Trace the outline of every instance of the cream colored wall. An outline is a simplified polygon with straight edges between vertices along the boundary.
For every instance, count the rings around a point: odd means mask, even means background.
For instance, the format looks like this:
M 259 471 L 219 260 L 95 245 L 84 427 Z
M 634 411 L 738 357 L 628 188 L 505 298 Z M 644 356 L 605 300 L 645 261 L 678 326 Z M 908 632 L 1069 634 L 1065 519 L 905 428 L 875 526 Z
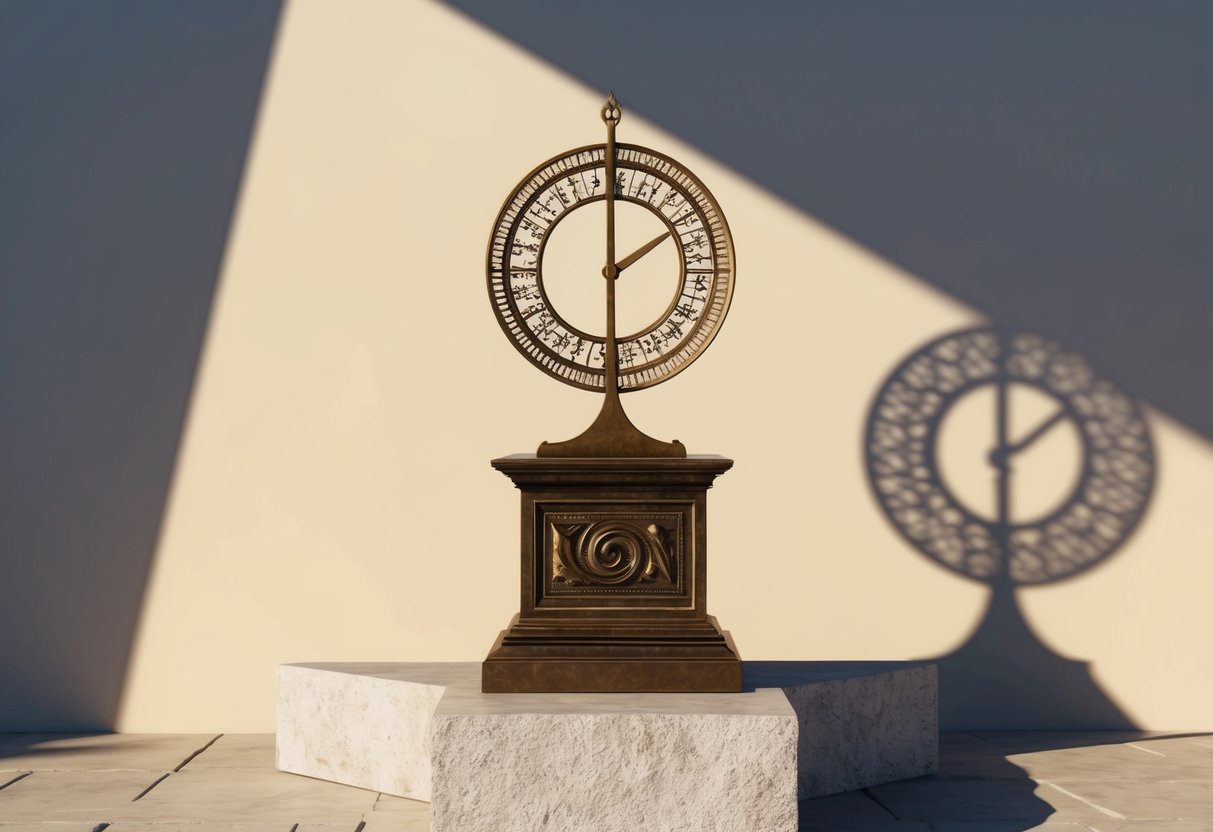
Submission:
M 590 90 L 451 11 L 430 3 L 294 1 L 284 15 L 218 291 L 130 668 L 118 729 L 128 731 L 270 731 L 273 726 L 273 672 L 277 663 L 316 660 L 479 660 L 517 607 L 517 493 L 487 461 L 577 433 L 592 419 L 598 400 L 538 373 L 507 344 L 486 301 L 482 262 L 491 222 L 503 197 L 526 171 L 557 151 L 600 140 L 602 90 Z M 711 567 L 709 605 L 749 659 L 905 659 L 946 653 L 964 641 L 983 610 L 985 589 L 947 574 L 910 550 L 882 519 L 863 476 L 860 441 L 870 399 L 891 367 L 917 345 L 951 329 L 982 322 L 981 317 L 628 112 L 620 139 L 664 150 L 707 181 L 727 213 L 737 245 L 738 283 L 730 317 L 708 354 L 680 377 L 624 402 L 642 430 L 737 460 L 710 495 Z M 1096 679 L 1131 718 L 1155 728 L 1211 729 L 1212 558 L 1213 447 L 1157 413 L 1152 414 L 1161 477 L 1150 512 L 1132 541 L 1105 566 L 1073 581 L 1020 593 L 1027 617 L 1044 642 L 1064 656 L 1090 661 Z

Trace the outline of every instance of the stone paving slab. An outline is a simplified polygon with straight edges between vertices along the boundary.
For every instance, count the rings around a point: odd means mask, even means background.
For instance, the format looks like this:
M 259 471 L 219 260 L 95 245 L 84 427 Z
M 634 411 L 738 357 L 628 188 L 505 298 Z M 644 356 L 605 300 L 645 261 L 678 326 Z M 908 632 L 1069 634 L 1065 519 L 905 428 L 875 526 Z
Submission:
M 127 734 L 99 733 L 74 735 L 30 733 L 0 745 L 0 772 L 18 770 L 49 771 L 108 771 L 112 770 L 171 771 L 216 738 L 217 734 Z
M 1100 822 L 1098 826 L 1098 832 L 1209 832 L 1213 827 L 1213 821 L 1157 820 L 1149 821 Z
M 258 769 L 268 770 L 275 768 L 275 736 L 268 734 L 228 734 L 222 735 L 189 762 L 187 767 L 191 770 L 217 768 Z
M 291 832 L 295 825 L 286 823 L 268 824 L 208 823 L 156 822 L 152 823 L 120 822 L 106 826 L 104 832 Z M 313 832 L 336 832 L 341 829 L 347 832 L 353 832 L 353 828 L 346 826 L 339 827 L 317 827 Z M 56 832 L 53 828 L 35 828 L 30 832 Z M 8 832 L 1 825 L 0 832 Z
M 870 788 L 867 792 L 899 819 L 930 821 L 969 821 L 1076 822 L 1108 820 L 1110 815 L 1076 798 L 1051 788 L 1040 786 L 1028 779 L 1020 781 L 1005 781 L 922 778 Z
M 1213 832 L 1213 735 L 1173 732 L 951 732 L 941 735 L 941 774 L 855 792 L 800 802 L 800 832 L 1028 832 Z M 224 735 L 174 773 L 172 769 L 215 735 L 88 735 L 82 737 L 20 735 L 22 754 L 41 747 L 54 753 L 31 755 L 38 765 L 81 765 L 90 757 L 97 770 L 0 770 L 0 832 L 94 832 L 106 822 L 111 832 L 428 832 L 428 804 L 273 771 L 271 735 Z M 166 767 L 155 767 L 182 749 L 191 749 Z M 153 765 L 145 770 L 119 768 L 142 761 Z M 155 783 L 143 798 L 134 798 Z
M 115 820 L 152 822 L 163 821 L 350 824 L 356 826 L 373 807 L 378 797 L 378 793 L 271 770 L 237 769 L 191 769 L 187 767 L 164 780 L 135 805 L 127 808 Z
M 365 816 L 365 826 L 361 832 L 430 832 L 430 805 L 425 802 L 386 795 L 380 795 L 371 812 Z
M 1026 776 L 1024 769 L 1008 761 L 1006 756 L 1011 750 L 1001 748 L 972 734 L 959 732 L 945 732 L 940 734 L 940 761 L 937 777 L 947 779 L 959 778 L 997 780 L 1023 780 Z
M 357 832 L 429 832 L 429 823 L 428 818 L 422 822 L 408 821 L 403 823 L 396 819 L 376 818 L 372 816 Z
M 387 815 L 402 818 L 424 818 L 428 820 L 429 814 L 429 804 L 425 802 L 381 794 L 372 808 L 372 814 Z
M 1155 782 L 1147 783 L 1110 781 L 1057 781 L 1056 785 L 1093 804 L 1120 815 L 1122 820 L 1189 820 L 1206 822 L 1213 830 L 1213 782 Z
M 965 732 L 1000 748 L 1005 748 L 1010 753 L 1047 749 L 1055 749 L 1125 743 L 1167 736 L 1172 732 L 1154 731 L 994 731 L 978 730 Z
M 916 821 L 902 821 L 890 820 L 871 822 L 855 822 L 844 819 L 836 823 L 825 825 L 814 824 L 799 827 L 804 832 L 932 832 L 932 824 Z
M 1208 775 L 1207 779 L 1213 779 L 1213 735 L 1205 734 L 1180 734 L 1133 741 L 1125 745 L 1148 754 L 1152 754 L 1204 770 Z
M 1027 832 L 1027 830 L 1044 830 L 1048 832 L 1107 832 L 1102 824 L 1097 829 L 1090 825 L 1083 823 L 1045 820 L 1039 823 L 1019 821 L 950 821 L 936 822 L 931 825 L 932 832 Z
M 0 817 L 7 821 L 87 821 L 98 823 L 111 820 L 123 810 L 133 805 L 132 801 L 162 776 L 163 772 L 107 770 L 103 771 L 36 771 L 0 790 Z
M 1208 766 L 1193 765 L 1192 759 L 1149 752 L 1136 746 L 1121 744 L 1016 754 L 1006 756 L 1007 762 L 1019 768 L 1033 779 L 1055 781 L 1120 780 L 1150 783 L 1165 781 L 1213 781 L 1213 749 L 1208 752 Z
M 1100 733 L 1093 736 L 1088 746 L 1077 746 L 1073 735 L 1068 733 L 1008 732 L 985 739 L 970 733 L 948 732 L 941 735 L 941 762 L 938 776 L 942 778 L 970 778 L 1000 780 L 1015 780 L 1027 777 L 1037 780 L 1133 780 L 1145 782 L 1174 781 L 1213 781 L 1213 742 L 1203 735 L 1191 736 L 1160 735 L 1141 740 L 1136 732 Z M 1124 739 L 1124 742 L 1099 742 L 1111 738 Z
M 826 797 L 803 800 L 798 803 L 800 832 L 826 832 L 844 827 L 849 832 L 883 832 L 886 828 L 892 832 L 929 832 L 929 825 L 912 822 L 901 823 L 890 813 L 860 790 Z

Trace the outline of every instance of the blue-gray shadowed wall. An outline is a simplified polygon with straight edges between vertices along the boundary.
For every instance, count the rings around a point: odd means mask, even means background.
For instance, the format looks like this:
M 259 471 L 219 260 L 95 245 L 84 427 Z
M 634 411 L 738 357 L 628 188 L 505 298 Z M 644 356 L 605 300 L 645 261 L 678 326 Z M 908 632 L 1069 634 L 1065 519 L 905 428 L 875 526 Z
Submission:
M 508 3 L 450 0 L 450 5 L 599 90 L 614 89 L 625 106 L 705 151 L 808 213 L 1009 328 L 1038 331 L 1075 349 L 1137 396 L 1206 436 L 1213 437 L 1213 7 L 1201 1 L 1088 0 L 975 3 L 964 0 L 822 0 L 813 3 L 753 2 L 650 3 L 644 0 Z M 517 90 L 520 118 L 536 103 Z
M 99 730 L 113 726 L 242 172 L 280 12 L 280 0 L 213 0 L 179 3 L 134 0 L 118 3 L 11 1 L 0 4 L 0 476 L 0 729 Z

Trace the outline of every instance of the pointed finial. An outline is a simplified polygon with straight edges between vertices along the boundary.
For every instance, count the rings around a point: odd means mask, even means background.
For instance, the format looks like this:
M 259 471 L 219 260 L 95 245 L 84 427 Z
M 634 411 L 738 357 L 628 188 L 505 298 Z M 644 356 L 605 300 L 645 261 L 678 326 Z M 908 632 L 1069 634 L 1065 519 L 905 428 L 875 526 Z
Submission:
M 612 92 L 611 92 L 607 101 L 601 112 L 603 121 L 609 124 L 618 124 L 622 116 L 622 108 Z

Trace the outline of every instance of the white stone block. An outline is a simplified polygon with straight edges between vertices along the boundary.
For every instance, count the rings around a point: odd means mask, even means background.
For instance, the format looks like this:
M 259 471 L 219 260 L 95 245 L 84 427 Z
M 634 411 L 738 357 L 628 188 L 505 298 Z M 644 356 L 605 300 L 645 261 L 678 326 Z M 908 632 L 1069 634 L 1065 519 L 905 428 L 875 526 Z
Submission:
M 681 830 L 700 832 L 795 832 L 797 825 L 796 784 L 796 715 L 779 689 L 727 694 L 481 694 L 478 690 L 452 686 L 438 707 L 433 720 L 434 785 L 431 809 L 431 832 L 615 832 Z
M 798 798 L 814 798 L 935 773 L 938 768 L 938 689 L 936 665 L 902 662 L 746 662 L 745 671 L 746 686 L 779 686 L 788 699 L 798 716 Z
M 448 684 L 479 685 L 479 664 L 464 663 L 313 663 L 279 666 L 277 676 L 277 714 L 276 759 L 280 770 L 414 799 L 430 800 L 431 791 L 430 720 Z
M 280 666 L 277 755 L 280 770 L 431 802 L 433 832 L 457 832 L 690 830 L 775 832 L 796 830 L 796 798 L 816 797 L 936 772 L 938 763 L 938 696 L 935 666 L 898 662 L 746 662 L 746 693 L 730 694 L 481 694 L 479 663 L 319 664 Z

